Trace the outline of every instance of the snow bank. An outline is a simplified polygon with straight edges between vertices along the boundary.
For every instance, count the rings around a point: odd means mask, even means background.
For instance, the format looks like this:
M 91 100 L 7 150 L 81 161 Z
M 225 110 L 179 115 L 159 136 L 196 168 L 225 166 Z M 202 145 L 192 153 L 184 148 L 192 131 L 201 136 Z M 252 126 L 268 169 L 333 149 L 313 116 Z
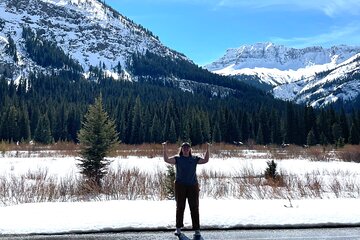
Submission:
M 25 204 L 0 208 L 0 234 L 15 234 L 74 233 L 100 231 L 153 230 L 173 229 L 175 224 L 175 201 L 144 201 L 118 201 L 96 202 L 56 203 Z M 316 200 L 307 200 L 295 201 L 290 204 L 287 200 L 225 200 L 203 199 L 200 203 L 200 214 L 203 229 L 236 228 L 290 227 L 333 226 L 341 225 L 352 226 L 360 226 L 360 210 L 357 199 Z M 185 212 L 185 228 L 192 228 L 188 207 Z

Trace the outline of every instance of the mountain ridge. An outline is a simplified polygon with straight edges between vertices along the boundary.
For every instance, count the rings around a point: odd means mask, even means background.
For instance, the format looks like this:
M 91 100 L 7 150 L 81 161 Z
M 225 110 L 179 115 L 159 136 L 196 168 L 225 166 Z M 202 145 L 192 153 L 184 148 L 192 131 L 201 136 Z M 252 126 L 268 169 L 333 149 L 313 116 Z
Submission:
M 227 50 L 224 56 L 214 62 L 204 67 L 215 73 L 228 76 L 232 76 L 242 81 L 274 94 L 276 98 L 293 101 L 302 104 L 308 104 L 317 107 L 322 107 L 341 99 L 349 102 L 360 94 L 360 92 L 352 89 L 350 93 L 344 86 L 344 91 L 341 90 L 341 85 L 335 86 L 337 84 L 344 82 L 340 80 L 333 80 L 334 87 L 327 88 L 328 92 L 322 95 L 321 99 L 316 99 L 315 94 L 321 84 L 312 83 L 320 81 L 332 72 L 333 76 L 337 69 L 344 65 L 349 59 L 354 58 L 354 61 L 359 61 L 355 54 L 360 53 L 360 47 L 352 47 L 344 45 L 334 46 L 330 48 L 316 47 L 309 47 L 301 49 L 290 48 L 282 45 L 275 45 L 272 43 L 258 43 L 254 45 L 246 45 L 239 48 Z M 352 64 L 348 71 L 359 71 L 358 65 Z M 338 78 L 348 78 L 352 75 L 342 75 L 338 72 Z M 334 96 L 331 91 L 336 89 L 339 93 L 338 96 Z M 327 94 L 327 98 L 333 97 L 333 99 L 325 101 L 321 100 Z M 308 95 L 304 94 L 306 90 L 310 93 Z M 354 79 L 357 85 L 358 79 Z M 350 95 L 349 99 L 346 95 Z
M 286 70 L 297 70 L 301 68 L 311 67 L 313 65 L 329 63 L 338 64 L 344 61 L 355 54 L 360 52 L 360 47 L 353 47 L 345 45 L 339 45 L 326 48 L 319 46 L 308 47 L 300 49 L 288 47 L 281 45 L 276 45 L 270 42 L 266 42 L 264 43 L 256 43 L 252 45 L 244 45 L 238 48 L 228 49 L 224 55 L 218 60 L 205 66 L 206 69 L 215 72 L 227 67 L 231 66 L 235 70 L 246 68 L 275 68 L 283 71 Z

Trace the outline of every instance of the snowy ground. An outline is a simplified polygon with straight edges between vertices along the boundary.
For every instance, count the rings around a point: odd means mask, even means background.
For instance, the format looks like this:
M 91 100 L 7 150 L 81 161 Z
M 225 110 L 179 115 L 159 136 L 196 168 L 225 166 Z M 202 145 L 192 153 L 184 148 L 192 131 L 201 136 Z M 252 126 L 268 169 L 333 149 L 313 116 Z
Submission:
M 25 204 L 0 207 L 0 234 L 62 233 L 73 232 L 105 231 L 110 230 L 117 231 L 137 229 L 173 229 L 175 220 L 175 202 L 171 200 L 161 201 L 129 200 L 117 200 L 119 201 L 85 202 L 44 203 Z M 321 199 L 303 199 L 290 201 L 286 199 L 272 200 L 211 199 L 204 196 L 200 201 L 200 211 L 202 228 L 238 228 L 263 227 L 338 226 L 336 225 L 360 226 L 360 220 L 359 195 L 355 197 L 348 197 Z M 53 157 L 25 156 L 18 152 L 16 158 L 12 152 L 0 157 L 0 176 L 12 177 L 41 169 L 46 169 L 48 174 L 64 177 L 77 173 L 75 157 Z M 359 185 L 360 177 L 360 164 L 339 162 L 335 160 L 328 162 L 314 162 L 304 159 L 303 160 L 291 159 L 278 162 L 280 171 L 290 174 L 294 173 L 302 175 L 317 172 L 325 179 L 329 176 L 335 175 L 344 178 L 349 177 Z M 212 158 L 208 164 L 199 166 L 199 171 L 213 171 L 225 173 L 229 175 L 235 174 L 245 167 L 260 173 L 265 169 L 268 158 L 260 153 L 248 152 L 240 158 Z M 148 158 L 131 157 L 115 158 L 111 166 L 115 168 L 119 165 L 128 168 L 136 167 L 145 172 L 165 171 L 166 165 L 160 157 Z M 185 224 L 188 228 L 192 225 L 188 208 L 185 213 Z
M 0 234 L 55 233 L 97 231 L 144 229 L 170 229 L 174 227 L 175 213 L 175 201 L 143 201 L 136 201 L 81 202 L 75 203 L 54 203 L 26 204 L 0 208 Z M 360 226 L 360 211 L 358 199 L 314 200 L 293 201 L 293 208 L 284 207 L 290 203 L 284 200 L 223 200 L 201 199 L 200 206 L 201 223 L 203 228 L 277 227 L 324 226 L 349 225 Z M 185 211 L 185 226 L 190 227 L 190 213 Z

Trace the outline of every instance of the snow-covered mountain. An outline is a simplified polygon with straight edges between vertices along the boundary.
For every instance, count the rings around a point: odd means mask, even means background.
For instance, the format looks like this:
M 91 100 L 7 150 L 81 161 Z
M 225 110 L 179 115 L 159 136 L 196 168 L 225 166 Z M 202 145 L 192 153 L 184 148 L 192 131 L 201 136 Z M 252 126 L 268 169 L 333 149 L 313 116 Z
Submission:
M 360 47 L 352 47 L 344 45 L 335 46 L 330 48 L 315 47 L 311 47 L 300 49 L 290 48 L 280 45 L 275 45 L 271 43 L 259 43 L 254 45 L 248 45 L 235 49 L 229 49 L 223 57 L 204 67 L 209 70 L 219 74 L 233 76 L 243 81 L 273 93 L 275 97 L 285 100 L 290 100 L 299 103 L 305 103 L 317 107 L 323 106 L 340 100 L 345 101 L 350 101 L 360 95 L 360 79 L 359 75 L 360 67 Z
M 28 73 L 30 69 L 42 68 L 29 58 L 22 35 L 24 26 L 31 29 L 41 38 L 54 43 L 73 59 L 81 65 L 85 72 L 92 66 L 101 66 L 111 73 L 113 69 L 120 66 L 122 70 L 126 69 L 127 63 L 133 53 L 144 53 L 148 51 L 161 55 L 188 60 L 185 56 L 164 46 L 150 31 L 135 23 L 97 0 L 1 0 L 0 5 L 0 74 L 11 71 L 13 80 Z M 11 39 L 15 42 L 17 61 L 6 50 Z

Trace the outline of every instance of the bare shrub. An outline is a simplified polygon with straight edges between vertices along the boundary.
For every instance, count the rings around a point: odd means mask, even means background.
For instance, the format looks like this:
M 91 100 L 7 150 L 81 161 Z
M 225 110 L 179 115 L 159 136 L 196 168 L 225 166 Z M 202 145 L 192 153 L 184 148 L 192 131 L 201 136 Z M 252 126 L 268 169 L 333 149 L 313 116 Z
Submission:
M 314 198 L 322 198 L 323 188 L 323 183 L 321 180 L 319 175 L 314 173 L 312 174 L 306 174 L 306 187 L 309 191 L 309 195 Z
M 334 193 L 337 198 L 339 198 L 342 191 L 342 186 L 338 179 L 336 178 L 334 178 L 332 182 L 329 187 L 330 187 L 331 191 Z
M 91 200 L 95 199 L 99 200 L 101 199 L 99 195 L 102 193 L 102 189 L 97 182 L 96 183 L 93 179 L 89 179 L 81 178 L 77 183 L 76 196 L 78 199 L 83 201 L 86 200 Z
M 289 158 L 288 154 L 287 154 L 286 150 L 281 149 L 277 148 L 271 148 L 269 152 L 269 157 L 272 159 L 277 160 L 281 160 Z
M 5 155 L 6 151 L 8 151 L 8 145 L 3 141 L 1 141 L 0 144 L 0 151 L 3 156 Z
M 336 153 L 337 158 L 343 161 L 348 162 L 355 162 L 360 163 L 360 147 L 357 145 L 347 145 L 343 148 L 339 149 Z
M 198 177 L 199 183 L 201 189 L 200 194 L 203 196 L 207 196 L 215 198 L 220 198 L 228 195 L 230 187 L 229 182 L 229 177 L 224 175 L 225 174 L 214 171 L 204 171 L 203 169 L 203 171 L 199 173 Z
M 306 155 L 304 156 L 312 161 L 329 161 L 330 157 L 328 152 L 326 152 L 323 148 L 319 147 L 311 147 L 307 149 L 306 149 L 305 153 Z
M 40 181 L 46 181 L 46 180 L 48 177 L 48 169 L 39 169 L 36 171 L 30 171 L 30 170 L 25 174 L 25 178 L 29 180 Z
M 137 168 L 123 170 L 120 165 L 116 171 L 112 170 L 104 177 L 103 186 L 103 193 L 107 199 L 125 199 L 129 200 L 142 199 L 163 199 L 166 192 L 164 184 L 165 180 L 165 173 L 152 175 L 147 173 L 143 173 Z

